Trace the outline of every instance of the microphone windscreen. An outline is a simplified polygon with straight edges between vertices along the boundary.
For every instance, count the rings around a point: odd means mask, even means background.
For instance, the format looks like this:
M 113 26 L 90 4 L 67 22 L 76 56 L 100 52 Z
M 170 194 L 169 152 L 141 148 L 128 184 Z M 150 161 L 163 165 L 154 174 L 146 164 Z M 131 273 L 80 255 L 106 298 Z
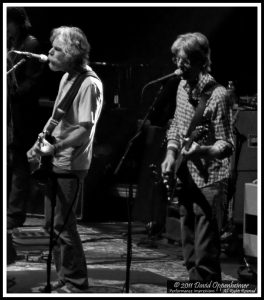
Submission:
M 42 62 L 47 62 L 48 60 L 48 56 L 44 55 L 45 54 L 40 54 L 39 56 L 39 60 Z
M 181 76 L 183 72 L 181 71 L 183 70 L 177 69 L 175 72 L 175 73 L 177 76 Z

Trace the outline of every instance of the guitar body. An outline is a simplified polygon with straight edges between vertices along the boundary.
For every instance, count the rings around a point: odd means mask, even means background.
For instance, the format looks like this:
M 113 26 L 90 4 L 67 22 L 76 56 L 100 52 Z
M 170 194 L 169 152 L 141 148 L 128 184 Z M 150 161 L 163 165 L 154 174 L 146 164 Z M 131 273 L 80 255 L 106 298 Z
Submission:
M 52 156 L 43 156 L 40 158 L 40 162 L 38 168 L 35 169 L 31 174 L 33 178 L 40 182 L 46 182 L 48 179 L 52 171 Z M 45 138 L 50 144 L 54 144 L 55 142 L 55 138 L 51 135 L 47 134 L 41 139 Z
M 164 180 L 164 184 L 165 184 L 167 190 L 168 200 L 170 202 L 172 201 L 176 192 L 180 190 L 181 186 L 181 182 L 178 177 L 178 173 L 180 168 L 185 160 L 183 157 L 182 153 L 182 149 L 184 148 L 188 151 L 191 147 L 193 142 L 198 142 L 196 143 L 202 144 L 204 141 L 207 135 L 208 131 L 208 123 L 204 122 L 203 125 L 197 126 L 188 139 L 185 139 L 185 140 L 177 158 L 175 163 L 174 170 L 166 180 Z
M 203 116 L 207 101 L 211 96 L 214 89 L 220 85 L 213 81 L 209 81 L 203 89 L 203 93 L 200 97 L 199 103 L 197 107 L 196 106 L 196 111 L 191 122 L 187 131 L 186 136 L 184 140 L 182 149 L 179 149 L 179 155 L 176 161 L 174 170 L 173 174 L 173 178 L 169 178 L 165 183 L 168 188 L 168 190 L 172 191 L 168 199 L 170 202 L 173 198 L 173 194 L 176 189 L 178 171 L 182 163 L 183 159 L 181 152 L 184 147 L 188 151 L 194 141 L 200 144 L 204 143 L 205 135 L 207 135 L 209 129 L 210 119 L 204 115 Z M 172 181 L 172 187 L 170 186 Z

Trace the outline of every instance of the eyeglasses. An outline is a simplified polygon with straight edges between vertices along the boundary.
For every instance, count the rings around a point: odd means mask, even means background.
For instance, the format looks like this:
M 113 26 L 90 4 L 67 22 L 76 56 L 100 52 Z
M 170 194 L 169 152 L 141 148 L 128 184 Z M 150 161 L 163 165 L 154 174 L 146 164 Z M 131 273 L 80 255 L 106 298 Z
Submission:
M 179 65 L 177 66 L 182 65 L 183 65 L 187 67 L 190 67 L 191 65 L 191 64 L 190 60 L 186 57 L 181 57 L 174 55 L 173 54 L 172 59 L 173 63 Z

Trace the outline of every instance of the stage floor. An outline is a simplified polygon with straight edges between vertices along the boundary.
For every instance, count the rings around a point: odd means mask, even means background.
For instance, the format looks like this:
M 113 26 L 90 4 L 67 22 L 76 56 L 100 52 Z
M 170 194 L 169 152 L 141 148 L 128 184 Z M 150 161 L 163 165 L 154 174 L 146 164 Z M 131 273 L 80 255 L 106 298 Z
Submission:
M 87 224 L 79 222 L 78 226 L 86 257 L 89 277 L 90 293 L 106 294 L 111 293 L 127 293 L 129 287 L 129 293 L 138 294 L 167 294 L 167 280 L 184 281 L 188 281 L 188 275 L 184 265 L 180 243 L 176 242 L 172 243 L 162 236 L 158 239 L 151 241 L 148 237 L 144 225 L 139 223 L 132 223 L 132 260 L 128 278 L 126 257 L 127 251 L 127 222 L 99 223 Z M 16 252 L 17 256 L 14 262 L 7 265 L 6 270 L 7 287 L 6 292 L 11 296 L 15 294 L 26 294 L 39 293 L 38 288 L 46 285 L 47 277 L 47 259 L 48 250 L 47 246 L 26 246 L 16 245 Z M 223 254 L 221 258 L 222 270 L 222 279 L 236 282 L 238 278 L 237 272 L 242 262 L 239 257 L 231 257 Z M 26 222 L 23 228 L 40 228 L 43 224 L 43 218 L 28 217 Z M 56 281 L 56 274 L 52 263 L 51 274 L 51 281 Z

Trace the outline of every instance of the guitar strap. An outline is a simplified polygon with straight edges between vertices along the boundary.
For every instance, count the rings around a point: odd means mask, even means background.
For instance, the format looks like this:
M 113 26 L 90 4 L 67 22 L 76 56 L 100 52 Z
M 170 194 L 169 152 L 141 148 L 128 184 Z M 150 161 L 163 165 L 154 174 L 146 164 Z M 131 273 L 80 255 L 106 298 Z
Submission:
M 192 120 L 188 129 L 186 137 L 189 137 L 196 126 L 200 125 L 202 123 L 203 115 L 208 99 L 210 98 L 214 89 L 218 86 L 221 86 L 215 81 L 210 81 L 204 88 L 202 92 L 202 94 L 194 116 Z M 186 161 L 182 163 L 178 173 L 179 173 L 179 178 L 183 179 L 184 177 L 186 185 L 190 187 L 192 186 L 196 186 L 191 176 L 187 167 L 187 163 Z
M 49 124 L 46 129 L 49 134 L 50 135 L 62 118 L 67 112 L 70 108 L 79 90 L 81 85 L 86 78 L 91 76 L 99 80 L 101 80 L 99 78 L 94 71 L 90 70 L 83 72 L 78 75 L 71 87 L 59 104 L 56 109 L 54 113 L 53 118 L 51 119 Z
M 89 76 L 94 77 L 100 80 L 94 71 L 89 70 L 79 74 L 73 83 L 71 87 L 59 104 L 56 108 L 48 125 L 46 128 L 46 134 L 45 136 L 46 140 L 54 145 L 55 139 L 52 135 L 53 130 L 58 124 L 62 118 L 67 112 L 70 108 L 78 92 L 83 81 Z M 49 176 L 51 169 L 50 156 L 41 156 L 40 167 L 32 171 L 32 174 L 34 178 L 40 181 L 46 181 Z
M 67 112 L 71 106 L 75 97 L 76 96 L 81 85 L 85 78 L 89 77 L 89 76 L 97 78 L 99 81 L 99 79 L 95 72 L 90 70 L 88 70 L 78 75 L 73 84 L 58 106 L 58 108 L 63 110 L 63 111 Z
M 202 92 L 199 103 L 196 109 L 195 114 L 190 124 L 187 132 L 186 137 L 189 137 L 194 129 L 199 125 L 201 124 L 203 115 L 206 105 L 207 101 L 211 96 L 214 89 L 218 86 L 221 86 L 215 81 L 209 81 L 211 82 L 207 83 Z

